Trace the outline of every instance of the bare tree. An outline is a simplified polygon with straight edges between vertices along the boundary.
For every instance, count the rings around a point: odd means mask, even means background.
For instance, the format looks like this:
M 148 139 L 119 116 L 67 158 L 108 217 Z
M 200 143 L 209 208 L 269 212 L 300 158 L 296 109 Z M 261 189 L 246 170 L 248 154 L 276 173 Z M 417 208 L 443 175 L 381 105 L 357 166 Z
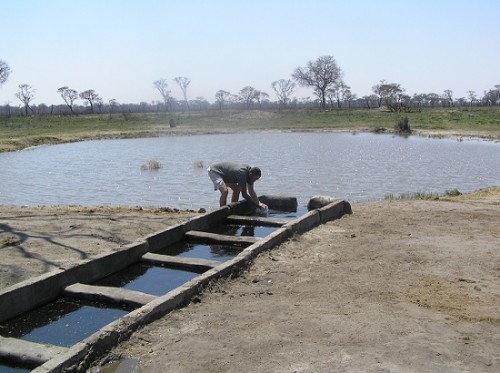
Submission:
M 165 107 L 165 111 L 168 111 L 168 107 L 170 100 L 170 92 L 172 92 L 168 90 L 168 85 L 167 80 L 162 78 L 153 82 L 155 88 L 158 90 L 162 97 L 164 102 Z
M 347 101 L 349 110 L 351 107 L 351 103 L 357 100 L 357 95 L 351 92 L 350 87 L 346 86 L 347 87 L 344 91 L 344 100 Z
M 0 61 L 0 87 L 6 82 L 9 76 L 11 71 L 10 68 L 7 63 L 1 60 Z
M 260 92 L 253 87 L 251 86 L 246 86 L 240 90 L 239 95 L 240 99 L 245 103 L 247 109 L 250 109 L 254 100 L 256 99 Z
M 116 99 L 110 99 L 109 102 L 110 110 L 110 114 L 114 112 L 116 107 L 118 106 L 118 103 Z
M 91 112 L 94 113 L 94 105 L 97 103 L 102 102 L 102 101 L 99 96 L 95 91 L 96 90 L 87 90 L 80 93 L 79 96 L 82 100 L 85 100 L 89 104 L 91 108 Z
M 473 103 L 473 102 L 478 100 L 477 99 L 476 92 L 474 91 L 467 91 L 468 97 L 470 104 L 471 107 Z
M 495 85 L 494 88 L 486 92 L 485 90 L 484 95 L 484 96 L 483 100 L 489 105 L 497 105 L 498 102 L 500 102 L 500 85 Z
M 453 106 L 453 91 L 448 89 L 444 91 L 443 95 L 444 100 L 446 100 L 447 101 L 449 106 Z
M 350 87 L 344 84 L 345 83 L 341 80 L 331 88 L 328 89 L 326 93 L 327 93 L 329 99 L 332 107 L 333 107 L 333 99 L 334 97 L 337 103 L 337 108 L 341 110 L 343 103 L 347 98 L 346 96 L 351 95 Z
M 62 98 L 72 113 L 74 114 L 73 106 L 78 97 L 78 92 L 66 86 L 59 88 L 58 91 L 60 94 Z
M 373 86 L 372 87 L 372 91 L 377 97 L 378 103 L 378 107 L 380 108 L 382 104 L 383 97 L 381 87 L 385 84 L 385 80 L 381 80 L 379 83 Z
M 371 109 L 372 105 L 370 104 L 375 101 L 378 103 L 378 96 L 373 94 L 374 95 L 366 95 L 361 98 L 365 103 L 368 109 Z
M 104 103 L 102 99 L 103 98 L 98 97 L 95 101 L 95 103 L 99 110 L 99 113 L 102 113 L 102 108 L 103 110 Z
M 182 91 L 184 99 L 184 101 L 187 107 L 187 110 L 189 110 L 189 105 L 187 97 L 187 89 L 189 85 L 191 82 L 191 80 L 186 77 L 177 77 L 173 79 L 180 87 Z
M 231 94 L 230 93 L 230 92 L 223 90 L 218 90 L 215 95 L 215 99 L 219 106 L 219 108 L 221 111 L 224 104 L 228 99 Z
M 290 99 L 291 95 L 295 89 L 296 85 L 293 81 L 289 80 L 282 79 L 272 82 L 271 86 L 275 92 L 281 106 L 286 107 Z
M 255 97 L 259 106 L 259 109 L 261 109 L 264 102 L 268 102 L 269 100 L 269 94 L 265 92 L 261 91 L 256 91 L 256 93 Z
M 19 87 L 20 91 L 14 95 L 24 104 L 25 110 L 25 114 L 28 115 L 28 110 L 32 110 L 30 106 L 29 105 L 31 101 L 35 98 L 35 91 L 30 85 L 26 84 L 20 84 Z
M 314 61 L 309 61 L 305 67 L 299 67 L 294 70 L 292 76 L 300 85 L 304 86 L 313 87 L 315 94 L 319 97 L 321 108 L 326 109 L 326 92 L 327 90 L 340 82 L 342 78 L 342 72 L 333 56 L 323 56 Z

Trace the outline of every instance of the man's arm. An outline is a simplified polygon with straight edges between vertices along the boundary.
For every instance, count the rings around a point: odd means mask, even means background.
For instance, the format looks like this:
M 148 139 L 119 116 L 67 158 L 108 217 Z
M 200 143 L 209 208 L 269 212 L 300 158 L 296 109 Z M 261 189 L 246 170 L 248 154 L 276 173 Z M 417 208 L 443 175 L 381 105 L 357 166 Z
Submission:
M 257 207 L 264 208 L 268 207 L 266 205 L 260 202 L 257 196 L 253 186 L 252 184 L 247 184 L 247 188 L 244 189 L 240 192 L 242 192 L 242 196 L 248 201 L 256 206 Z

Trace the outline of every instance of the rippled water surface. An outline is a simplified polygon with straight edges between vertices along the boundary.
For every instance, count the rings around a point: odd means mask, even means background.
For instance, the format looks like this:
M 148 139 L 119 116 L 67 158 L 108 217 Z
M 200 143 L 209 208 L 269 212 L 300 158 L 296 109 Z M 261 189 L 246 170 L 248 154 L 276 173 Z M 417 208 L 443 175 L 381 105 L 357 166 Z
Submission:
M 398 195 L 407 192 L 431 192 L 442 193 L 446 190 L 455 189 L 466 192 L 493 185 L 500 185 L 500 144 L 486 141 L 447 139 L 429 139 L 412 136 L 408 138 L 386 135 L 339 133 L 254 133 L 244 134 L 182 136 L 158 138 L 95 141 L 56 145 L 10 153 L 0 153 L 0 205 L 84 205 L 161 206 L 196 209 L 203 208 L 212 209 L 218 206 L 219 192 L 214 192 L 205 168 L 212 162 L 223 160 L 236 160 L 261 167 L 264 175 L 254 186 L 258 194 L 296 196 L 301 207 L 314 195 L 326 195 L 354 202 L 381 199 L 388 194 Z M 140 170 L 148 160 L 156 160 L 163 166 L 157 170 Z

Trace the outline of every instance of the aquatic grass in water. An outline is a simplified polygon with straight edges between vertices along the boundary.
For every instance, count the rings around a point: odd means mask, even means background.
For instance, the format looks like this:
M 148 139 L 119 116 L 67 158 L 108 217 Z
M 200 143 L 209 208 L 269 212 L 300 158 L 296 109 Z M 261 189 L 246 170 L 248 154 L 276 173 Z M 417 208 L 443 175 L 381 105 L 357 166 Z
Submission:
M 145 171 L 146 170 L 157 170 L 161 168 L 162 167 L 161 163 L 155 160 L 148 160 L 146 163 L 141 166 L 141 170 Z

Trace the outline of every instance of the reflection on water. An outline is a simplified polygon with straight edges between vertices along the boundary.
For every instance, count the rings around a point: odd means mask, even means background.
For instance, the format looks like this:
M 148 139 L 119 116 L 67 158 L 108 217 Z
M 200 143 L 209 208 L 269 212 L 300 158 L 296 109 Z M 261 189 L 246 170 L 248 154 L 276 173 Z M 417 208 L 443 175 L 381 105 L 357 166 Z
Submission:
M 187 282 L 197 276 L 197 273 L 147 264 L 143 263 L 138 263 L 96 282 L 94 285 L 119 287 L 131 290 L 139 291 L 148 294 L 159 296 L 163 295 Z
M 252 237 L 265 237 L 275 231 L 278 227 L 255 226 L 253 225 L 224 224 L 214 226 L 207 230 L 207 232 L 237 237 L 247 236 Z
M 234 258 L 243 248 L 228 245 L 195 243 L 189 242 L 181 241 L 171 245 L 155 253 L 158 254 L 183 257 L 188 258 L 199 258 L 219 261 L 222 262 Z
M 51 146 L 11 153 L 0 153 L 2 176 L 0 180 L 0 205 L 87 205 L 162 206 L 197 209 L 202 208 L 210 209 L 218 207 L 218 191 L 214 192 L 205 168 L 212 162 L 223 160 L 236 160 L 261 167 L 264 176 L 254 185 L 258 194 L 296 196 L 301 207 L 314 195 L 326 195 L 354 202 L 381 199 L 388 194 L 398 195 L 407 192 L 432 192 L 439 193 L 456 188 L 463 192 L 500 184 L 500 144 L 482 141 L 457 141 L 453 139 L 429 139 L 412 136 L 408 138 L 386 135 L 338 133 L 268 133 L 264 134 L 244 134 L 181 136 L 159 138 L 93 141 Z M 141 170 L 141 166 L 149 160 L 156 160 L 163 165 L 159 170 Z
M 69 298 L 61 298 L 53 302 L 26 313 L 14 319 L 0 325 L 1 334 L 5 337 L 13 337 L 33 342 L 51 344 L 65 347 L 69 347 L 82 340 L 94 333 L 104 326 L 123 316 L 130 311 L 114 308 L 104 303 L 83 301 Z

